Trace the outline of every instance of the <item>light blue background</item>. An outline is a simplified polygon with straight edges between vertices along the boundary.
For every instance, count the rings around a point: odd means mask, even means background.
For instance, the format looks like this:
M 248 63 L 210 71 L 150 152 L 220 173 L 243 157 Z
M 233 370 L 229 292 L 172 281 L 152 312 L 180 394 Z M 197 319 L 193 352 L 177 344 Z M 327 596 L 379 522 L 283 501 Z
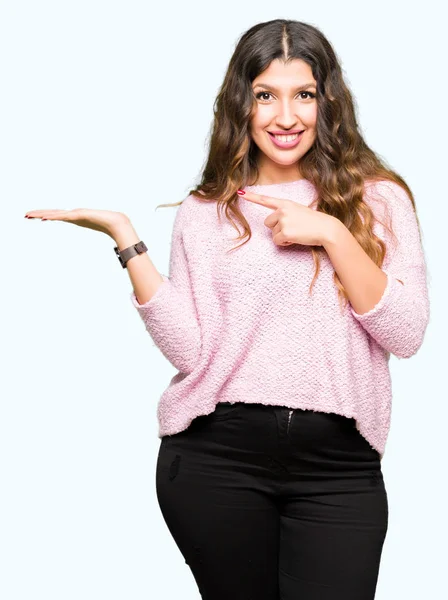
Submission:
M 378 600 L 446 599 L 446 476 L 447 386 L 446 382 L 447 222 L 446 21 L 441 1 L 412 6 L 402 1 L 370 4 L 351 2 L 166 2 L 152 8 L 148 1 L 37 1 L 9 0 L 0 2 L 0 167 L 2 292 L 1 296 L 0 533 L 0 597 L 4 600 L 142 600 L 148 598 L 199 599 L 198 588 L 162 517 L 155 494 L 155 469 L 159 444 L 156 408 L 160 396 L 176 371 L 153 344 L 130 301 L 131 283 L 115 255 L 110 237 L 66 223 L 23 219 L 26 211 L 41 208 L 100 208 L 125 212 L 148 247 L 150 257 L 161 273 L 167 273 L 174 208 L 155 209 L 157 204 L 179 202 L 199 179 L 212 118 L 212 105 L 239 36 L 255 23 L 281 17 L 306 21 L 320 28 L 335 48 L 358 107 L 359 120 L 368 144 L 405 178 L 415 194 L 430 278 L 431 319 L 422 348 L 409 360 L 390 359 L 394 398 L 391 430 L 382 466 L 388 493 L 390 515 L 376 596 Z

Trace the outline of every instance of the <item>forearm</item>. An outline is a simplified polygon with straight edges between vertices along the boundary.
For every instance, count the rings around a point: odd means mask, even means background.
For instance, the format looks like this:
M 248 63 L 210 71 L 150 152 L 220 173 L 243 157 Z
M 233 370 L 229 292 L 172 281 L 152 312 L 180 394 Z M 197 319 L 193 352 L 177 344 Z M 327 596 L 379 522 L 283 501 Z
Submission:
M 139 303 L 143 304 L 149 301 L 163 281 L 162 277 L 153 264 L 147 252 L 141 254 L 133 257 L 126 263 L 126 269 L 130 278 L 135 294 Z M 113 238 L 120 251 L 136 243 L 140 240 L 130 221 L 117 226 L 112 233 Z
M 134 289 L 130 295 L 131 301 L 138 311 L 150 336 L 164 355 L 179 372 L 191 373 L 200 357 L 201 345 L 201 334 L 189 278 L 188 267 L 184 253 L 179 218 L 174 222 L 170 255 L 170 276 L 162 275 L 155 268 L 146 252 L 131 258 L 126 265 Z M 137 243 L 140 239 L 131 224 L 126 220 L 114 228 L 112 236 L 120 250 Z
M 381 268 L 377 266 L 364 250 L 346 226 L 336 218 L 331 217 L 323 242 L 324 247 L 341 282 L 344 287 L 351 305 L 357 313 L 363 314 L 374 308 L 383 295 L 387 282 L 387 276 Z

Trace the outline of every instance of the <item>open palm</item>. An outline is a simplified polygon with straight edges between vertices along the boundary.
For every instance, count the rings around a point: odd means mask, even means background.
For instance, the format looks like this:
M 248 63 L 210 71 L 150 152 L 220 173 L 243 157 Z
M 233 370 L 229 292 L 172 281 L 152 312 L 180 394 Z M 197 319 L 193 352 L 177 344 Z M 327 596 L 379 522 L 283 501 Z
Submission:
M 44 209 L 29 211 L 25 215 L 26 218 L 40 218 L 43 220 L 52 220 L 69 222 L 79 226 L 102 232 L 112 237 L 116 227 L 124 223 L 128 223 L 129 219 L 124 213 L 105 210 L 82 208 L 77 208 L 72 210 Z

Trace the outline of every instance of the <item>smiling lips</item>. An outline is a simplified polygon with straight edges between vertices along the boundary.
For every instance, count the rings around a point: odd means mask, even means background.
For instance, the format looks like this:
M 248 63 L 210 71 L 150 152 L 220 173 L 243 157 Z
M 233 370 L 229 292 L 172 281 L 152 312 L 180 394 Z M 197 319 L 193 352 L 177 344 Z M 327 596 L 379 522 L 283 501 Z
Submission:
M 303 136 L 303 131 L 299 132 L 297 130 L 294 132 L 290 132 L 287 134 L 275 134 L 272 132 L 268 132 L 269 136 L 272 141 L 277 147 L 289 149 L 294 147 L 298 145 L 300 141 Z

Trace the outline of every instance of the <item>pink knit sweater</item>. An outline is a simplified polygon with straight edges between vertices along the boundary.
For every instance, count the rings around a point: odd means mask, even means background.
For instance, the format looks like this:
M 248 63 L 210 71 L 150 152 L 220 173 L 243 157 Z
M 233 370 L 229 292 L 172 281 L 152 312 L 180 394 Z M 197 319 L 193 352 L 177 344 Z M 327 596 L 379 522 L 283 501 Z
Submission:
M 400 358 L 410 358 L 421 347 L 429 318 L 429 303 L 426 266 L 414 211 L 408 196 L 394 181 L 366 182 L 364 197 L 381 221 L 388 218 L 397 239 L 397 245 L 378 222 L 373 229 L 387 244 L 387 253 L 382 268 L 388 277 L 387 287 L 377 305 L 365 314 L 357 314 L 349 303 L 341 312 L 333 279 L 334 269 L 328 256 L 324 251 L 320 273 L 309 296 L 309 288 L 314 272 L 311 248 L 304 245 L 277 246 L 272 240 L 272 231 L 263 224 L 272 209 L 238 198 L 239 205 L 251 228 L 252 238 L 241 248 L 226 254 L 236 244 L 237 233 L 225 216 L 219 222 L 216 203 L 205 203 L 190 194 L 177 209 L 172 236 L 169 273 L 149 301 L 140 306 L 133 290 L 130 297 L 155 344 L 178 371 L 160 398 L 158 409 L 159 438 L 185 430 L 196 416 L 210 414 L 219 401 L 255 403 L 336 413 L 355 418 L 358 430 L 383 458 L 391 417 L 391 381 L 388 363 L 391 353 Z M 317 193 L 313 183 L 304 179 L 288 183 L 250 186 L 246 189 L 309 206 Z

